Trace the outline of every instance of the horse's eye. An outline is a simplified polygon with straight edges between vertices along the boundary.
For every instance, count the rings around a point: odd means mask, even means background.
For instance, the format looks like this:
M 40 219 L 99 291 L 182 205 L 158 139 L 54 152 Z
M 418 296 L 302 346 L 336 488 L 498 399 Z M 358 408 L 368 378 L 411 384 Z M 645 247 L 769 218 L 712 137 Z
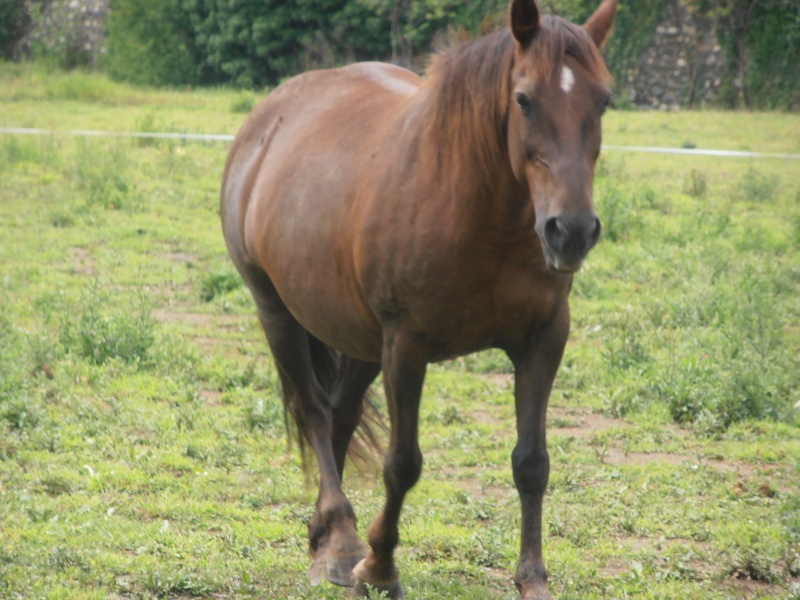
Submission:
M 528 114 L 532 111 L 533 104 L 532 99 L 523 93 L 519 92 L 516 95 L 516 100 L 523 114 Z

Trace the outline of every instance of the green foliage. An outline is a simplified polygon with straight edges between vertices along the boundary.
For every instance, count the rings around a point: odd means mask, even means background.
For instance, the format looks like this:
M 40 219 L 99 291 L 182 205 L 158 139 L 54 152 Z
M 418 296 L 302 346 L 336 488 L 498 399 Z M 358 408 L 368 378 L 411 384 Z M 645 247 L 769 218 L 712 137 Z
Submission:
M 111 210 L 122 210 L 131 211 L 141 207 L 142 199 L 135 185 L 131 183 L 127 176 L 127 167 L 123 149 L 117 146 L 107 151 L 100 150 L 94 145 L 85 143 L 80 140 L 71 171 L 75 185 L 83 192 L 85 207 L 89 209 L 96 207 Z
M 209 302 L 218 297 L 243 287 L 243 282 L 240 275 L 234 270 L 230 268 L 212 271 L 206 274 L 200 281 L 200 298 L 205 301 Z
M 796 366 L 785 349 L 782 328 L 784 306 L 779 302 L 781 281 L 787 275 L 748 266 L 717 281 L 706 301 L 706 317 L 696 324 L 701 328 L 692 343 L 680 343 L 671 361 L 656 376 L 656 393 L 658 398 L 668 403 L 673 418 L 680 422 L 701 421 L 704 428 L 713 431 L 726 428 L 732 423 L 750 418 L 786 418 L 791 410 L 790 402 L 792 386 L 796 384 Z
M 689 10 L 702 18 L 708 27 L 714 28 L 725 49 L 728 61 L 729 71 L 721 87 L 724 96 L 721 101 L 727 106 L 765 109 L 784 108 L 796 108 L 800 103 L 800 69 L 797 64 L 796 58 L 800 52 L 800 4 L 792 0 L 778 0 L 767 3 L 744 0 L 681 0 Z
M 256 104 L 257 100 L 251 93 L 241 93 L 231 104 L 230 110 L 234 113 L 242 113 L 246 114 L 252 111 Z
M 200 82 L 197 64 L 181 8 L 181 0 L 112 0 L 107 24 L 108 36 L 108 49 L 107 68 L 109 75 L 115 79 L 136 84 L 176 86 Z
M 69 350 L 88 360 L 91 364 L 102 365 L 113 359 L 118 359 L 128 364 L 145 365 L 150 357 L 150 351 L 155 341 L 155 323 L 151 316 L 149 303 L 143 293 L 126 298 L 125 306 L 113 306 L 111 293 L 96 280 L 93 284 L 83 290 L 80 301 L 74 309 L 67 312 L 75 318 L 64 320 L 60 325 L 59 340 Z
M 756 170 L 751 164 L 741 178 L 738 193 L 742 201 L 750 202 L 766 202 L 772 200 L 778 184 L 778 176 L 765 174 Z
M 614 242 L 635 238 L 643 227 L 642 211 L 651 206 L 655 195 L 652 189 L 648 185 L 636 186 L 625 185 L 615 178 L 599 178 L 596 185 L 596 202 L 598 211 L 603 215 L 602 224 L 602 235 L 607 239 Z
M 307 0 L 290 4 L 276 0 L 246 0 L 234 3 L 215 0 L 113 0 L 109 34 L 108 72 L 117 79 L 154 85 L 210 84 L 225 83 L 252 88 L 278 83 L 282 78 L 307 69 L 333 66 L 355 60 L 385 56 L 388 45 L 385 22 L 376 14 L 367 10 L 356 0 L 344 3 L 327 0 Z
M 30 25 L 30 16 L 27 4 L 18 0 L 0 0 L 0 57 L 7 60 L 15 58 L 16 50 L 17 45 L 27 31 Z
M 763 109 L 792 108 L 797 109 L 800 105 L 800 68 L 796 59 L 800 54 L 800 3 L 789 1 L 771 3 L 759 3 L 755 5 L 747 38 L 748 62 L 747 78 L 751 101 L 754 107 Z

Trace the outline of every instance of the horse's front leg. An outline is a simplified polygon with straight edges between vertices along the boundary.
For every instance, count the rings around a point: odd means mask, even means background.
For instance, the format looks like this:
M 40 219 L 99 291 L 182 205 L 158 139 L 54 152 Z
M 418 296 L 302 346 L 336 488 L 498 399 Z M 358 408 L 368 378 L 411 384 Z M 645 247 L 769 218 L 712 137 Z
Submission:
M 390 442 L 384 466 L 384 479 L 386 490 L 386 502 L 384 508 L 368 529 L 368 541 L 371 548 L 370 554 L 353 569 L 353 581 L 355 596 L 369 596 L 368 585 L 386 593 L 390 599 L 405 598 L 399 579 L 399 574 L 393 558 L 393 552 L 399 540 L 398 523 L 404 498 L 408 490 L 416 483 L 422 469 L 422 457 L 418 442 L 418 422 L 419 406 L 427 362 L 424 354 L 412 340 L 402 335 L 388 336 L 384 344 L 382 362 L 383 377 L 391 425 Z
M 522 513 L 521 547 L 515 582 L 524 600 L 553 600 L 547 588 L 547 575 L 542 554 L 542 505 L 549 474 L 549 457 L 546 445 L 546 411 L 550 393 L 566 342 L 569 328 L 569 310 L 565 301 L 563 307 L 545 327 L 535 332 L 535 337 L 522 349 L 509 355 L 515 367 L 515 396 L 518 442 L 512 454 L 512 463 L 514 480 L 520 496 Z

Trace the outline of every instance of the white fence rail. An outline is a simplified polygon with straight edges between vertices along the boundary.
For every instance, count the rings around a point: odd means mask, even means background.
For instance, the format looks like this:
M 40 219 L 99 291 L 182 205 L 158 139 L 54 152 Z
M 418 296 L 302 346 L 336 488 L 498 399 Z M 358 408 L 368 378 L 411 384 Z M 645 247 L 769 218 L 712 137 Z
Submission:
M 92 137 L 141 138 L 183 140 L 188 141 L 232 141 L 235 136 L 224 134 L 202 134 L 158 132 L 115 132 L 91 130 L 57 130 L 30 128 L 6 127 L 0 127 L 0 134 L 31 135 L 40 135 L 53 136 L 58 135 Z M 800 154 L 794 154 L 691 148 L 672 148 L 633 146 L 603 145 L 602 150 L 607 151 L 637 152 L 682 155 L 707 156 L 742 158 L 772 158 L 779 159 L 800 160 Z

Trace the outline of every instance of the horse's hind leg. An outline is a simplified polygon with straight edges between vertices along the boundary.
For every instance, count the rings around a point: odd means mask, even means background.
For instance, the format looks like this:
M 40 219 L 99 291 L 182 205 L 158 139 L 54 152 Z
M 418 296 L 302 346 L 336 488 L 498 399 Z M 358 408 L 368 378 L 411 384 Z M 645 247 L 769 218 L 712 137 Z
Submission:
M 364 408 L 364 397 L 369 386 L 375 378 L 380 369 L 379 365 L 356 360 L 348 357 L 341 357 L 337 378 L 329 395 L 333 417 L 332 438 L 332 447 L 340 482 L 341 481 L 348 449 L 354 433 L 361 420 Z M 367 554 L 367 547 L 357 538 L 335 539 L 326 523 L 323 510 L 325 503 L 324 491 L 321 486 L 315 513 L 309 524 L 309 551 L 314 557 L 314 561 L 309 572 L 312 582 L 320 580 L 323 573 L 329 581 L 341 585 L 350 585 L 352 567 Z
M 316 556 L 311 575 L 317 582 L 323 574 L 330 582 L 340 585 L 350 585 L 350 574 L 353 566 L 366 555 L 366 547 L 356 533 L 356 518 L 351 504 L 342 491 L 339 463 L 333 441 L 338 438 L 334 431 L 335 411 L 329 395 L 321 385 L 315 372 L 311 344 L 319 342 L 310 337 L 308 333 L 292 316 L 277 296 L 263 289 L 254 289 L 259 316 L 280 375 L 285 400 L 302 434 L 314 450 L 320 472 L 320 489 L 317 507 L 317 522 L 324 528 L 316 539 Z
M 329 394 L 333 420 L 332 435 L 332 447 L 339 477 L 342 481 L 346 458 L 352 437 L 362 418 L 364 410 L 365 396 L 370 385 L 380 371 L 380 365 L 362 361 L 342 355 L 339 360 L 339 368 Z M 327 531 L 319 509 L 322 493 L 317 503 L 318 508 L 309 524 L 309 551 L 315 556 L 319 548 L 327 543 Z

